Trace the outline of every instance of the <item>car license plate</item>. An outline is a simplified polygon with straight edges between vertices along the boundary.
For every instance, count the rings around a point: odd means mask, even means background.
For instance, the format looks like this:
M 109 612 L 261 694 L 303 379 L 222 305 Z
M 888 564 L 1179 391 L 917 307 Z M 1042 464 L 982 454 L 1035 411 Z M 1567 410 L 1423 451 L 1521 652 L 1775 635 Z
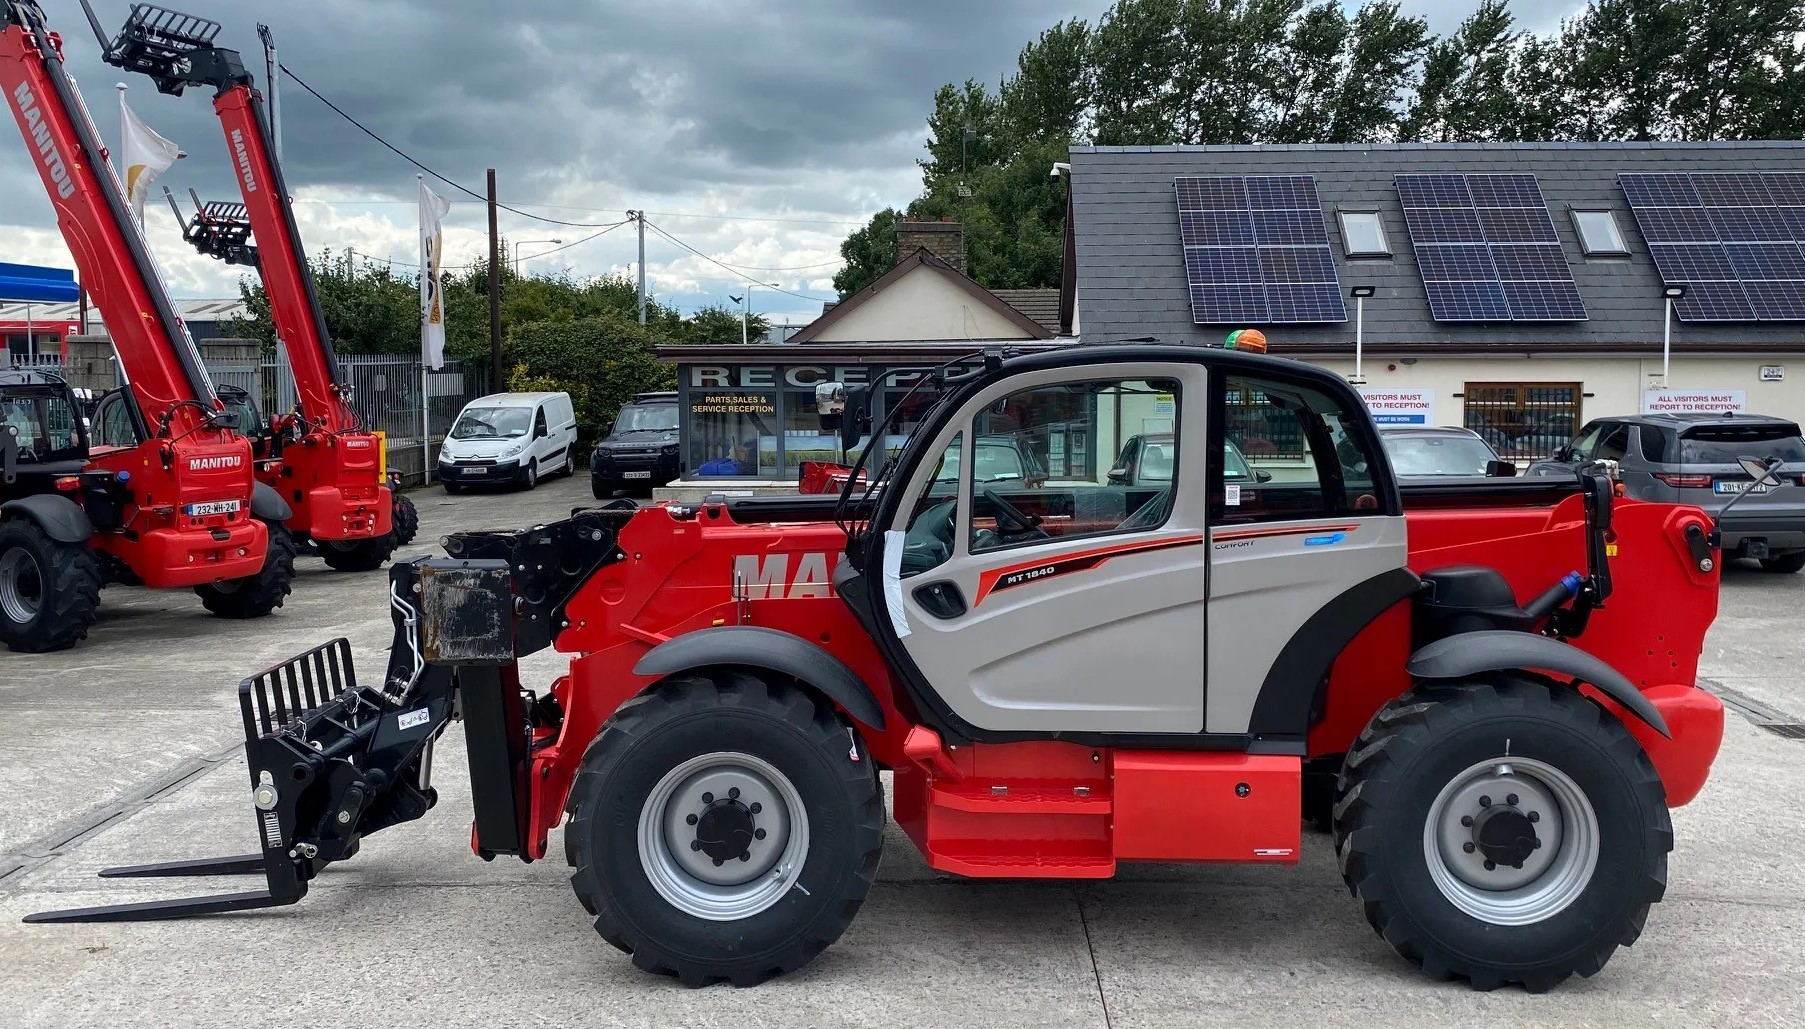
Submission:
M 623 479 L 649 479 L 652 473 L 647 469 L 646 471 L 628 471 L 623 473 Z
M 204 516 L 237 513 L 241 507 L 240 501 L 230 500 L 185 505 L 184 512 L 190 516 Z
M 1769 492 L 1770 487 L 1766 485 L 1757 485 L 1750 481 L 1718 481 L 1714 483 L 1714 491 L 1719 494 L 1738 494 L 1742 493 L 1763 494 Z
M 460 469 L 461 473 L 465 475 L 481 476 L 489 474 L 489 468 L 484 466 L 475 466 L 473 467 L 465 467 Z

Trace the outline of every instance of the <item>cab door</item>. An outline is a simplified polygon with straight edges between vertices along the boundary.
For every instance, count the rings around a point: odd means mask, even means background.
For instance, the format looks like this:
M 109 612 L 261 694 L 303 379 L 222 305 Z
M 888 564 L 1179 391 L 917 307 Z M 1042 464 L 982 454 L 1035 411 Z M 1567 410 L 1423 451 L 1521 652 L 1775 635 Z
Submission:
M 1208 379 L 1201 364 L 1137 362 L 1029 372 L 999 383 L 967 402 L 931 443 L 940 460 L 924 462 L 909 482 L 885 487 L 908 490 L 885 534 L 884 610 L 899 644 L 941 703 L 967 725 L 989 732 L 1198 733 L 1204 721 L 1207 581 L 1203 479 Z M 1176 458 L 1172 482 L 1137 487 L 1110 479 L 1112 460 L 1125 441 L 1151 426 L 1175 426 Z M 987 478 L 980 448 L 1015 447 L 1037 467 L 1034 477 Z
M 1207 732 L 1302 740 L 1319 685 L 1340 649 L 1371 621 L 1415 590 L 1418 579 L 1406 569 L 1406 530 L 1395 485 L 1357 394 L 1302 375 L 1294 380 L 1279 374 L 1228 374 L 1221 377 L 1212 407 L 1218 429 L 1210 453 L 1225 458 L 1210 469 L 1208 633 L 1217 642 L 1209 656 Z

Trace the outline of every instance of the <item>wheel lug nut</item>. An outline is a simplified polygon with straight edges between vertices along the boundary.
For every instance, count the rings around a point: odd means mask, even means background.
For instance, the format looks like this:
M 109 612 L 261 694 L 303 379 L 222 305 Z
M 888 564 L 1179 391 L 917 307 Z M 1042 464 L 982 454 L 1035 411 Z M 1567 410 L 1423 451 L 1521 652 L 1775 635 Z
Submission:
M 1517 806 L 1519 802 L 1519 797 L 1515 794 L 1509 794 L 1506 798 L 1507 805 L 1512 806 Z
M 697 824 L 699 820 L 697 815 L 691 814 L 686 817 L 686 824 L 691 825 Z
M 751 804 L 749 809 L 752 814 L 759 814 L 762 810 L 762 804 L 755 802 Z
M 692 851 L 698 851 L 702 849 L 702 843 L 698 840 L 692 840 L 690 844 Z
M 1542 846 L 1542 841 L 1539 839 L 1534 840 L 1532 845 L 1532 849 L 1540 849 Z
M 710 804 L 714 802 L 715 796 L 710 792 L 705 792 L 702 796 L 703 803 Z
M 1474 820 L 1472 816 L 1462 816 L 1461 821 L 1461 825 L 1464 827 L 1470 827 L 1474 825 Z
M 755 839 L 762 840 L 767 837 L 767 831 L 761 828 L 754 831 L 754 835 Z
M 1511 866 L 1514 868 L 1520 870 L 1523 866 L 1523 862 L 1516 862 Z
M 1483 795 L 1479 799 L 1479 805 L 1483 808 L 1489 808 L 1493 804 L 1492 800 L 1489 796 Z
M 1463 851 L 1466 853 L 1473 853 L 1476 848 L 1474 843 L 1470 842 L 1463 843 Z
M 728 794 L 729 799 L 737 800 L 740 796 L 740 789 L 737 787 L 733 787 L 729 789 Z
M 717 867 L 722 866 L 724 863 L 723 859 L 717 858 L 713 860 L 713 864 Z
M 749 852 L 743 852 L 738 858 L 743 862 L 750 861 L 750 856 Z
M 1535 811 L 1530 811 L 1527 815 L 1528 822 L 1535 823 L 1540 821 L 1540 813 Z
M 1496 869 L 1496 863 L 1491 860 L 1486 860 L 1484 863 L 1485 870 L 1492 871 Z

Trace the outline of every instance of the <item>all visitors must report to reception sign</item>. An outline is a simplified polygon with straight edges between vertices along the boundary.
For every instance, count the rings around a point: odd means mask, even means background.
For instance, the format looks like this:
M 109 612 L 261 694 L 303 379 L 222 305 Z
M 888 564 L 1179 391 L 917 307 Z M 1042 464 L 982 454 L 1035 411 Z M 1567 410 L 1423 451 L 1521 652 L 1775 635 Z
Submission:
M 1366 387 L 1357 387 L 1377 425 L 1434 425 L 1435 391 L 1431 389 Z
M 1746 412 L 1746 390 L 1688 390 L 1652 389 L 1645 391 L 1643 402 L 1643 413 L 1698 413 L 1715 414 L 1728 412 L 1741 413 Z

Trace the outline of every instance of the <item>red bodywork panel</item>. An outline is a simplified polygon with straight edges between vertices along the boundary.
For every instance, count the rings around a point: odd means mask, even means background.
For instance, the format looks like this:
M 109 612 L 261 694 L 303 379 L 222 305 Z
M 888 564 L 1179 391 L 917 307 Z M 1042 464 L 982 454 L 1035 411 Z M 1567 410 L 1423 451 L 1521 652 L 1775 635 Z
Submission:
M 1108 876 L 1117 859 L 1287 861 L 1295 859 L 1300 757 L 1215 752 L 1106 750 L 1056 742 L 942 747 L 937 734 L 914 723 L 897 702 L 885 661 L 829 584 L 845 538 L 832 522 L 737 525 L 723 506 L 705 506 L 694 518 L 675 518 L 664 508 L 643 509 L 622 530 L 618 543 L 628 558 L 598 570 L 566 606 L 571 626 L 556 638 L 557 649 L 577 656 L 552 688 L 566 716 L 558 730 L 542 730 L 533 754 L 527 856 L 543 857 L 548 830 L 558 825 L 580 758 L 613 710 L 655 682 L 631 670 L 649 648 L 675 636 L 716 625 L 749 624 L 778 629 L 821 644 L 871 687 L 884 710 L 886 729 L 859 726 L 872 757 L 895 771 L 895 815 L 936 867 L 971 875 Z M 1705 521 L 1696 509 L 1619 500 L 1615 508 L 1616 592 L 1574 645 L 1599 656 L 1643 688 L 1674 729 L 1671 741 L 1629 719 L 1666 783 L 1670 804 L 1684 804 L 1699 792 L 1722 735 L 1722 706 L 1695 686 L 1698 656 L 1717 607 L 1717 572 L 1698 572 L 1686 549 L 1685 528 Z M 1585 564 L 1583 501 L 1577 494 L 1549 507 L 1409 510 L 1410 566 L 1419 572 L 1455 563 L 1485 563 L 1500 569 L 1524 599 Z M 1408 601 L 1382 614 L 1355 639 L 1333 668 L 1325 709 L 1307 739 L 1310 756 L 1342 754 L 1378 708 L 1407 689 L 1411 626 Z M 1186 818 L 1173 820 L 1170 799 L 1181 792 L 1196 798 Z M 736 571 L 749 597 L 737 603 L 731 594 Z
M 249 85 L 238 85 L 217 95 L 214 104 L 258 250 L 258 272 L 264 284 L 276 333 L 283 341 L 294 376 L 302 418 L 297 441 L 286 445 L 278 462 L 266 462 L 259 477 L 283 496 L 293 510 L 287 527 L 320 540 L 351 541 L 382 536 L 391 530 L 392 504 L 388 484 L 381 479 L 380 437 L 362 429 L 336 383 L 327 331 L 318 312 L 313 285 L 265 127 L 262 98 Z
M 41 178 L 84 287 L 101 311 L 136 404 L 154 437 L 134 448 L 94 452 L 90 468 L 130 473 L 124 531 L 96 534 L 95 546 L 122 559 L 149 587 L 182 586 L 255 574 L 262 566 L 268 532 L 250 516 L 253 465 L 248 441 L 234 432 L 210 427 L 204 412 L 221 409 L 217 397 L 198 388 L 184 364 L 185 353 L 197 369 L 201 361 L 184 327 L 175 318 L 153 264 L 137 261 L 144 245 L 127 215 L 116 178 L 100 161 L 90 159 L 87 142 L 99 139 L 63 71 L 54 35 L 46 50 L 27 26 L 0 27 L 0 85 Z M 236 513 L 198 516 L 184 514 L 184 504 L 235 501 Z M 212 536 L 217 528 L 229 534 L 223 541 Z

